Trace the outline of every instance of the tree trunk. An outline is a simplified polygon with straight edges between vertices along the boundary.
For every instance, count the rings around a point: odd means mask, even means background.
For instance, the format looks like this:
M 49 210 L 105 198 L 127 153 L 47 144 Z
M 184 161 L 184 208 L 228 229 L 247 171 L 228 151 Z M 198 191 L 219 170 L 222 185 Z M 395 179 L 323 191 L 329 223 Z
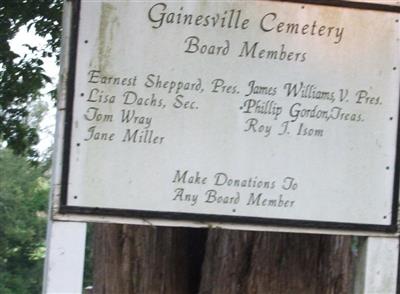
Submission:
M 352 286 L 352 264 L 351 237 L 278 233 L 227 231 L 211 230 L 208 235 L 201 282 L 200 294 L 208 294 L 227 293 L 231 294 L 254 293 L 294 293 L 298 294 L 325 293 L 350 293 Z
M 182 293 L 221 294 L 271 293 L 272 294 L 351 293 L 353 268 L 352 263 L 351 237 L 315 235 L 217 230 L 209 230 L 119 225 L 96 225 L 94 236 L 94 293 L 105 294 L 152 294 L 165 293 L 178 294 Z
M 112 224 L 97 224 L 94 230 L 94 262 L 93 267 L 94 293 L 110 294 L 139 293 L 160 293 L 181 294 L 194 293 L 198 290 L 192 286 L 198 285 L 200 269 L 203 253 L 201 251 L 193 250 L 198 242 L 202 243 L 204 238 L 204 230 L 193 231 L 193 229 L 120 225 Z

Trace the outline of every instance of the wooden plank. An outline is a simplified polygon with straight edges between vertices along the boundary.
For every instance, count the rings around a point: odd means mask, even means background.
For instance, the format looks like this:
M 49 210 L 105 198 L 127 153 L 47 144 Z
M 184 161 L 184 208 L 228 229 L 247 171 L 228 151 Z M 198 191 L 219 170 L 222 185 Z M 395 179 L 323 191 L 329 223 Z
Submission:
M 46 258 L 44 274 L 43 290 L 43 294 L 82 293 L 83 276 L 85 252 L 86 230 L 86 223 L 70 222 L 50 221 L 48 227 L 47 253 Z
M 356 274 L 355 285 L 355 294 L 395 294 L 397 286 L 398 267 L 399 247 L 399 238 L 368 237 L 363 243 L 361 247 L 359 262 Z
M 53 158 L 52 177 L 52 186 L 51 197 L 49 205 L 49 218 L 47 230 L 47 250 L 44 270 L 43 289 L 43 294 L 74 293 L 82 293 L 83 272 L 84 268 L 86 233 L 86 223 L 80 222 L 75 223 L 62 221 L 53 221 L 52 218 L 53 205 L 57 206 L 60 189 L 61 173 L 62 169 L 63 137 L 64 130 L 63 125 L 66 101 L 65 98 L 67 78 L 67 74 L 69 66 L 69 52 L 71 21 L 71 12 L 73 3 L 70 1 L 64 1 L 63 25 L 64 31 L 62 43 L 61 68 L 58 89 L 58 104 L 55 150 Z

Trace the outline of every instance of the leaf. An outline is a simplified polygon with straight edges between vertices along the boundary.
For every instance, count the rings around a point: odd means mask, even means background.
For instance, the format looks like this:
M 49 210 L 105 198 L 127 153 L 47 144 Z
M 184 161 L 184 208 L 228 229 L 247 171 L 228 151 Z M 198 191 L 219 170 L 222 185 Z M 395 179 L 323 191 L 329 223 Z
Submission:
M 9 1 L 0 1 L 0 125 L 0 134 L 1 142 L 6 144 L 19 154 L 34 155 L 33 147 L 37 140 L 37 130 L 29 125 L 28 115 L 30 111 L 19 111 L 18 115 L 11 116 L 8 110 L 17 105 L 27 110 L 31 104 L 41 98 L 40 91 L 46 83 L 51 83 L 51 79 L 43 73 L 44 58 L 51 57 L 54 53 L 58 62 L 61 33 L 61 18 L 62 0 L 41 0 Z M 28 30 L 35 29 L 37 36 L 50 36 L 47 48 L 43 49 L 27 44 L 23 45 L 40 58 L 35 59 L 26 55 L 21 57 L 11 50 L 8 42 L 13 39 L 15 35 L 22 26 L 26 26 Z

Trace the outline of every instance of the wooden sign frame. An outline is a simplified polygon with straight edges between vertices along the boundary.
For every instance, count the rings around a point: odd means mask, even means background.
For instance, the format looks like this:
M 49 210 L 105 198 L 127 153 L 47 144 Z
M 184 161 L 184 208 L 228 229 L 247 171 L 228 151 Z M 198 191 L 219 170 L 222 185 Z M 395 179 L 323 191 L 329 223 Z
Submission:
M 398 229 L 399 181 L 400 160 L 399 155 L 400 142 L 399 135 L 397 135 L 397 147 L 394 177 L 392 212 L 390 225 L 377 225 L 330 222 L 309 221 L 252 217 L 197 214 L 174 212 L 162 212 L 116 209 L 79 207 L 67 205 L 69 164 L 71 141 L 71 132 L 73 123 L 74 81 L 76 66 L 79 19 L 80 5 L 81 1 L 74 0 L 73 4 L 71 26 L 69 36 L 69 49 L 67 79 L 64 95 L 60 101 L 58 130 L 58 134 L 62 135 L 62 139 L 58 139 L 57 146 L 56 165 L 58 169 L 56 175 L 61 183 L 60 188 L 55 189 L 53 197 L 53 219 L 58 220 L 92 221 L 103 222 L 131 223 L 180 226 L 185 225 L 202 227 L 207 226 L 214 226 L 230 228 L 298 232 L 317 232 L 328 233 L 337 232 L 347 234 L 376 235 L 390 235 L 397 234 Z M 278 2 L 286 2 L 339 7 L 387 12 L 400 12 L 399 6 L 347 1 L 288 0 Z M 398 131 L 400 127 L 400 120 L 398 120 Z

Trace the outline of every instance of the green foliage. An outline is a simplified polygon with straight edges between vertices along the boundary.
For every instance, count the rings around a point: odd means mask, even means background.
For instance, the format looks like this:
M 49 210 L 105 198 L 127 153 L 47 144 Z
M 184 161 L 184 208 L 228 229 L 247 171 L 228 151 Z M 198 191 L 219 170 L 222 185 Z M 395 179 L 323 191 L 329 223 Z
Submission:
M 62 0 L 1 0 L 0 5 L 0 141 L 7 142 L 7 146 L 19 154 L 24 154 L 33 157 L 37 155 L 32 148 L 38 141 L 37 129 L 29 124 L 29 108 L 32 103 L 40 98 L 40 91 L 46 83 L 50 82 L 50 78 L 45 75 L 43 67 L 43 58 L 54 54 L 58 55 L 60 45 Z M 24 56 L 19 56 L 11 50 L 8 41 L 12 40 L 22 26 L 35 29 L 36 34 L 43 37 L 48 37 L 48 43 L 45 49 L 39 49 L 26 44 L 32 54 Z
M 0 293 L 5 294 L 21 294 L 40 293 L 42 277 L 42 271 L 45 248 L 44 246 L 45 234 L 47 203 L 47 198 L 49 191 L 49 187 L 48 180 L 42 176 L 44 171 L 39 167 L 32 166 L 28 160 L 15 154 L 9 150 L 4 149 L 0 149 L 0 254 Z

